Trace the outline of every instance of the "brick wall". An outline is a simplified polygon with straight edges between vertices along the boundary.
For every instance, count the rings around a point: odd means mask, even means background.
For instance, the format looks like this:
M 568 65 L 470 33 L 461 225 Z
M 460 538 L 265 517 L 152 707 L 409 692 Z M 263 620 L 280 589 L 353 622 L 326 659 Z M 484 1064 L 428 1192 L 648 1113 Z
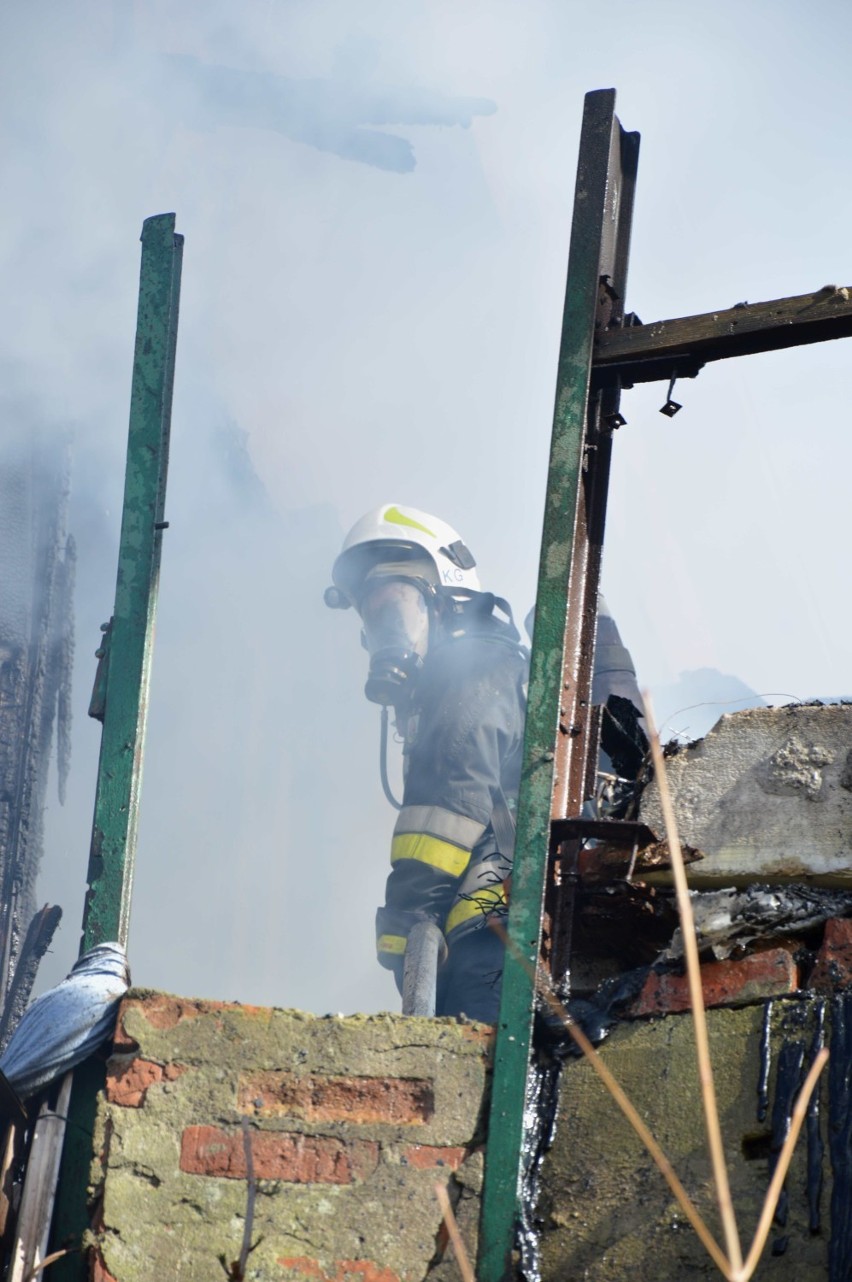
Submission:
M 96 1282 L 173 1278 L 210 1282 L 223 1277 L 239 1255 L 248 1203 L 246 1133 L 257 1187 L 248 1278 L 395 1282 L 453 1274 L 434 1190 L 436 1180 L 447 1185 L 467 1241 L 475 1247 L 482 1165 L 481 1117 L 490 1049 L 490 1031 L 477 1026 L 393 1017 L 318 1018 L 298 1013 L 135 993 L 123 1003 L 99 1121 L 101 1198 L 93 1266 Z
M 94 1282 L 226 1279 L 239 1254 L 247 1212 L 247 1131 L 257 1188 L 248 1279 L 324 1282 L 455 1282 L 459 1274 L 447 1245 L 433 1188 L 437 1180 L 447 1186 L 470 1253 L 476 1250 L 491 1035 L 483 1026 L 385 1016 L 330 1018 L 136 992 L 122 1004 L 96 1140 L 100 1197 L 92 1265 Z M 557 1137 L 542 1169 L 542 1282 L 700 1278 L 717 1276 L 647 1155 L 586 1063 L 569 1059 L 563 1072 Z M 809 1055 L 820 999 L 852 986 L 852 922 L 834 920 L 806 971 L 794 946 L 777 946 L 702 968 L 718 1093 L 735 1200 L 746 1238 L 753 1228 L 766 1186 L 782 1047 L 799 1041 Z M 617 1026 L 600 1050 L 660 1140 L 703 1211 L 715 1222 L 685 980 L 671 974 L 650 977 L 626 1021 Z M 826 1277 L 832 1169 L 825 1150 L 820 1229 L 811 1232 L 805 1195 L 806 1148 L 801 1140 L 789 1182 L 788 1223 L 773 1233 L 777 1256 L 767 1252 L 757 1276 L 810 1282 Z M 757 1117 L 757 1090 L 763 1045 L 770 1045 L 769 1117 Z M 827 1077 L 821 1088 L 823 1132 L 830 1112 Z M 775 998 L 768 1044 L 764 1022 L 765 999 Z M 825 1013 L 828 1039 L 832 1025 L 830 999 Z

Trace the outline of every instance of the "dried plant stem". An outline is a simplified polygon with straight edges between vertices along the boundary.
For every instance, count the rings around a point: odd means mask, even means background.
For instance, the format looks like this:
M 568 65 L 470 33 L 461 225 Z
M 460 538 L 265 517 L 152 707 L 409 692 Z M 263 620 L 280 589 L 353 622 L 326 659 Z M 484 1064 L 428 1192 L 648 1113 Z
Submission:
M 730 1277 L 728 1262 L 684 1188 L 666 1155 L 624 1091 L 582 1030 L 572 1019 L 556 995 L 550 977 L 542 967 L 533 968 L 508 935 L 500 922 L 495 920 L 491 925 L 506 947 L 529 974 L 537 990 L 581 1050 L 649 1152 L 696 1233 L 715 1262 L 726 1277 Z
M 730 1277 L 728 1262 L 683 1186 L 666 1155 L 632 1103 L 580 1027 L 573 1022 L 555 996 L 549 976 L 539 968 L 536 984 L 538 990 L 552 1010 L 560 1019 L 648 1150 L 697 1235 L 714 1261 L 726 1277 Z
M 648 1150 L 703 1245 L 728 1282 L 748 1282 L 759 1261 L 813 1090 L 829 1055 L 828 1049 L 822 1049 L 816 1057 L 794 1106 L 790 1129 L 780 1152 L 774 1174 L 767 1191 L 755 1235 L 745 1263 L 735 1270 L 716 1242 L 680 1181 L 669 1160 L 621 1087 L 580 1027 L 572 1019 L 556 995 L 550 976 L 540 965 L 535 971 L 498 921 L 491 926 L 533 980 L 536 988 L 553 1013 L 557 1016 L 580 1049 Z
M 808 1104 L 820 1074 L 829 1056 L 829 1049 L 823 1048 L 815 1057 L 793 1109 L 790 1128 L 783 1144 L 775 1170 L 767 1192 L 752 1244 L 742 1269 L 733 1275 L 732 1282 L 747 1282 L 756 1268 L 770 1229 L 773 1217 L 802 1124 L 805 1118 Z
M 455 1216 L 450 1203 L 446 1189 L 443 1184 L 437 1183 L 434 1189 L 462 1276 L 464 1282 L 476 1282 L 475 1275 L 459 1231 Z
M 32 1282 L 38 1275 L 42 1271 L 55 1262 L 64 1258 L 75 1251 L 79 1250 L 78 1246 L 60 1249 L 44 1257 L 44 1259 L 36 1263 L 26 1276 L 23 1282 Z
M 727 1282 L 748 1282 L 758 1264 L 813 1090 L 830 1053 L 823 1048 L 815 1058 L 794 1106 L 789 1129 L 766 1195 L 750 1249 L 744 1264 L 724 1155 L 709 1048 L 695 926 L 665 766 L 648 696 L 644 695 L 645 715 L 673 870 L 692 1008 L 700 1086 L 714 1180 L 727 1250 L 727 1257 L 708 1229 L 659 1144 L 581 1028 L 575 1024 L 555 993 L 550 977 L 541 965 L 534 968 L 498 921 L 490 923 L 516 961 L 527 971 L 537 990 L 577 1044 L 649 1152 L 696 1233 Z M 445 1220 L 455 1247 L 457 1231 L 445 1192 L 441 1186 L 436 1189 L 443 1208 L 446 1201 Z M 473 1282 L 473 1275 L 465 1276 L 465 1282 Z
M 683 860 L 659 737 L 656 731 L 649 697 L 646 692 L 643 696 L 645 717 L 673 872 L 686 963 L 695 1037 L 698 1071 L 713 1175 L 729 1266 L 734 1276 L 739 1277 L 742 1272 L 742 1255 L 723 1147 L 710 1055 L 695 927 Z
M 794 1107 L 791 1124 L 766 1195 L 752 1244 L 744 1264 L 733 1207 L 723 1149 L 708 1041 L 695 927 L 675 818 L 659 737 L 655 729 L 649 697 L 646 693 L 643 697 L 645 717 L 670 853 L 677 897 L 692 1009 L 699 1073 L 708 1139 L 720 1212 L 729 1258 L 723 1271 L 734 1282 L 748 1282 L 756 1267 L 763 1249 L 810 1098 L 829 1053 L 825 1048 L 816 1056 Z

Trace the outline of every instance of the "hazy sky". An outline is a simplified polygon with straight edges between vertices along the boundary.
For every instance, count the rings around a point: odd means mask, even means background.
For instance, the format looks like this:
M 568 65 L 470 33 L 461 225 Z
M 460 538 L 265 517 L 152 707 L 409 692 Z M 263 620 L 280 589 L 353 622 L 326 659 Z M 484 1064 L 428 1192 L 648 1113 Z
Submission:
M 51 966 L 64 974 L 77 950 L 100 727 L 85 717 L 100 626 L 112 611 L 142 219 L 172 209 L 186 241 L 166 534 L 131 942 L 134 982 L 179 992 L 328 1011 L 395 1007 L 393 983 L 373 962 L 372 917 L 384 884 L 393 817 L 378 784 L 378 712 L 361 694 L 366 664 L 354 617 L 325 610 L 321 597 L 341 535 L 365 509 L 390 500 L 433 510 L 457 526 L 478 557 L 482 579 L 526 614 L 534 589 L 579 128 L 585 91 L 615 85 L 621 122 L 642 134 L 628 306 L 646 321 L 852 283 L 848 226 L 852 8 L 827 0 L 649 0 L 592 5 L 566 0 L 136 0 L 32 0 L 0 16 L 0 96 L 5 124 L 0 248 L 4 432 L 75 430 L 73 526 L 79 552 L 76 718 L 68 805 L 51 804 L 40 897 L 66 908 Z M 676 389 L 684 408 L 674 421 L 660 416 L 663 384 L 626 393 L 614 460 L 603 585 L 644 684 L 662 690 L 689 669 L 718 668 L 758 691 L 807 696 L 852 693 L 847 662 L 852 607 L 839 568 L 849 546 L 852 449 L 845 395 L 849 341 L 717 365 Z M 687 733 L 699 724 L 689 713 L 672 724 Z

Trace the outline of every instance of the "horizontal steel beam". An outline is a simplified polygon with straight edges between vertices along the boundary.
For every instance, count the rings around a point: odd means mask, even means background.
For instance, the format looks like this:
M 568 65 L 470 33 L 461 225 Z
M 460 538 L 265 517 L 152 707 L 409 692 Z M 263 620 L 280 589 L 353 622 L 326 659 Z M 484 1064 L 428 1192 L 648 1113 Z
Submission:
M 610 846 L 630 848 L 637 844 L 642 847 L 655 843 L 660 839 L 646 824 L 628 820 L 606 819 L 599 819 L 575 818 L 557 818 L 552 821 L 551 828 L 552 842 L 556 843 L 574 838 L 582 838 L 599 840 Z
M 593 379 L 598 386 L 617 382 L 624 386 L 673 377 L 693 377 L 706 362 L 852 336 L 852 288 L 829 285 L 813 293 L 753 304 L 741 303 L 727 309 L 698 315 L 598 331 L 593 352 Z

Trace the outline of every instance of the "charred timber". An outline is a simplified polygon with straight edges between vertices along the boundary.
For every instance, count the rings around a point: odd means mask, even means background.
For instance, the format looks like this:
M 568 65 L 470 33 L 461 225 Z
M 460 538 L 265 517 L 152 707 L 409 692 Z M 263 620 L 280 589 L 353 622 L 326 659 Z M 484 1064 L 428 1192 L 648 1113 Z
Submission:
M 75 560 L 73 542 L 65 529 L 69 492 L 69 454 L 63 445 L 31 437 L 6 450 L 0 477 L 0 1040 L 8 1036 L 27 1001 L 37 966 L 58 923 L 59 909 L 36 913 L 35 885 L 43 848 L 43 821 L 52 744 L 55 730 L 59 749 L 58 784 L 62 796 L 69 752 L 70 676 L 73 653 L 72 604 Z
M 698 315 L 597 331 L 593 354 L 593 378 L 596 385 L 629 387 L 636 383 L 680 377 L 694 377 L 707 362 L 852 336 L 852 287 L 828 285 L 813 293 L 753 304 L 744 302 L 727 309 Z

